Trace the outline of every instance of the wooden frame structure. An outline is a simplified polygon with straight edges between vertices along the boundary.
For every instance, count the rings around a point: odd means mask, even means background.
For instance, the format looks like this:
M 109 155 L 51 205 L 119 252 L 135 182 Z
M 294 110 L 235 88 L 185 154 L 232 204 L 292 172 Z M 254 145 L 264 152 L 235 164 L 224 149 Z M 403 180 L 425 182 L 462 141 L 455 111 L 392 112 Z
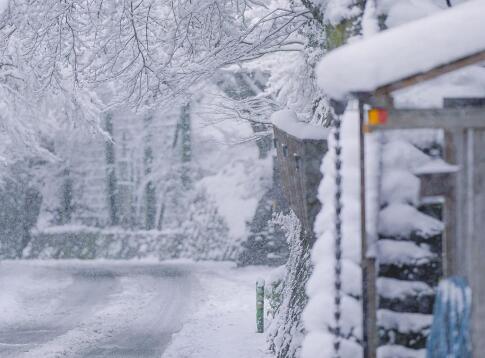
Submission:
M 354 93 L 353 96 L 359 100 L 361 166 L 361 219 L 363 284 L 364 338 L 364 358 L 376 358 L 378 341 L 376 314 L 377 308 L 377 296 L 376 283 L 377 271 L 375 258 L 366 256 L 367 246 L 365 182 L 364 132 L 378 130 L 433 128 L 445 130 L 445 160 L 460 167 L 460 171 L 451 178 L 446 177 L 449 193 L 441 193 L 445 198 L 446 202 L 444 214 L 445 225 L 444 242 L 444 272 L 446 276 L 459 275 L 467 279 L 473 291 L 472 324 L 472 338 L 475 352 L 485 352 L 485 340 L 477 338 L 485 336 L 485 305 L 478 305 L 477 301 L 485 301 L 485 282 L 481 276 L 485 269 L 485 261 L 481 256 L 485 251 L 485 238 L 480 237 L 485 228 L 485 101 L 478 106 L 453 107 L 453 103 L 444 103 L 445 107 L 438 109 L 397 109 L 393 107 L 392 92 L 403 89 L 474 64 L 485 61 L 485 50 L 447 64 L 433 68 L 424 73 L 417 73 L 407 78 L 383 85 L 371 93 Z M 388 120 L 377 125 L 367 124 L 365 105 L 382 109 L 387 112 Z

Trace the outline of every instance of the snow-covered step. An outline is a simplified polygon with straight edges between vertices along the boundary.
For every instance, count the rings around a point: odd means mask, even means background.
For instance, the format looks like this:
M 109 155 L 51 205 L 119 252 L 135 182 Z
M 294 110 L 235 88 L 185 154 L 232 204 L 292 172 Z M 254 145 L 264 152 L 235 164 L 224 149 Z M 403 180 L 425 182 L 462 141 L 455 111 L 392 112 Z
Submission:
M 378 311 L 379 326 L 388 330 L 394 330 L 403 333 L 413 333 L 422 332 L 426 330 L 431 326 L 432 322 L 432 315 L 428 314 L 412 313 L 406 313 L 396 312 L 388 310 L 383 309 Z
M 434 286 L 439 279 L 441 272 L 440 265 L 441 265 L 439 256 L 431 249 L 430 245 L 424 244 L 419 245 L 411 241 L 382 239 L 378 241 L 379 255 L 379 276 L 384 277 L 388 277 L 403 280 L 422 281 Z
M 403 346 L 397 345 L 386 345 L 378 348 L 377 355 L 378 358 L 426 358 L 426 349 L 411 349 Z
M 399 280 L 391 278 L 386 278 L 382 277 L 377 280 L 377 285 L 379 293 L 381 297 L 390 298 L 399 298 L 403 299 L 411 296 L 416 297 L 420 297 L 424 295 L 434 295 L 434 290 L 430 286 L 423 282 L 419 281 L 409 281 Z
M 404 241 L 383 239 L 378 241 L 377 245 L 379 246 L 379 261 L 381 265 L 391 264 L 394 265 L 418 265 L 421 263 L 426 263 L 437 258 L 437 255 L 433 252 L 425 245 L 418 245 L 411 241 Z
M 408 281 L 395 279 L 393 278 L 382 277 L 377 280 L 377 287 L 379 295 L 379 307 L 382 309 L 386 309 L 399 312 L 408 312 L 423 313 L 427 314 L 432 313 L 432 309 L 435 296 L 434 290 L 427 284 L 421 281 Z
M 392 344 L 400 345 L 415 349 L 421 349 L 425 347 L 427 337 L 432 321 L 432 315 L 416 313 L 403 313 L 382 309 L 378 311 L 379 333 L 381 345 Z
M 378 241 L 380 264 L 384 265 L 388 264 L 397 265 L 418 265 L 423 263 L 427 263 L 437 258 L 436 254 L 432 252 L 428 245 L 418 245 L 411 241 L 402 241 L 396 240 L 382 239 Z
M 409 238 L 412 236 L 419 236 L 424 239 L 429 239 L 443 233 L 444 225 L 441 221 L 434 218 L 421 212 L 415 207 L 411 205 L 400 203 L 392 204 L 381 210 L 379 217 L 379 235 L 382 237 L 405 238 Z
M 443 161 L 437 160 L 426 153 L 428 147 L 440 146 L 435 137 L 424 146 L 418 146 L 407 140 L 397 137 L 386 142 L 382 161 L 383 169 L 381 194 L 381 209 L 379 213 L 378 236 L 379 278 L 377 284 L 379 299 L 378 321 L 380 342 L 379 357 L 405 358 L 424 357 L 427 337 L 432 320 L 432 314 L 435 295 L 434 289 L 442 274 L 442 235 L 444 227 L 441 208 L 434 203 L 424 203 L 422 196 L 421 179 L 416 175 L 433 170 L 444 169 Z

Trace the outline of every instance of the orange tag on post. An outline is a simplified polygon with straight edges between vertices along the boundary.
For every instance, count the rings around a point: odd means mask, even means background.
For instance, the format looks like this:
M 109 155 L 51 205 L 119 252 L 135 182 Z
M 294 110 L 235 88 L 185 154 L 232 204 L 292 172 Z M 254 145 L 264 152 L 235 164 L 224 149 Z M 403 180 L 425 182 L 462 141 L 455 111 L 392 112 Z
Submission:
M 368 111 L 368 125 L 373 126 L 385 125 L 387 123 L 388 119 L 388 114 L 386 110 L 381 108 L 373 108 Z

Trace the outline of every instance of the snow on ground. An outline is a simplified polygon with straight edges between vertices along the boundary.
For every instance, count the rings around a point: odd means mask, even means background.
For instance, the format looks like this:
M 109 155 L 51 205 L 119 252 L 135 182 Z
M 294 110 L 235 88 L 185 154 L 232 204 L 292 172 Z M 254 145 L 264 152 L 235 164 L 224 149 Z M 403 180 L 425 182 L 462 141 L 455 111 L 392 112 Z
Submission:
M 2 287 L 0 294 L 0 313 L 10 312 L 7 319 L 0 320 L 0 357 L 5 358 L 46 358 L 69 357 L 95 358 L 108 356 L 132 358 L 158 358 L 169 342 L 172 334 L 181 328 L 180 322 L 187 310 L 193 284 L 191 272 L 181 265 L 168 265 L 159 262 L 95 261 L 60 260 L 56 261 L 0 261 L 0 276 Z
M 197 263 L 195 273 L 200 285 L 200 291 L 192 309 L 193 313 L 188 315 L 180 332 L 174 335 L 172 343 L 162 356 L 164 358 L 213 358 L 220 357 L 243 358 L 258 358 L 269 357 L 272 355 L 266 352 L 265 335 L 256 333 L 255 299 L 255 284 L 258 278 L 268 277 L 272 268 L 256 267 L 238 268 L 232 263 Z
M 0 358 L 47 358 L 70 357 L 94 358 L 107 357 L 144 358 L 173 358 L 203 358 L 208 357 L 265 358 L 266 334 L 256 334 L 255 305 L 255 283 L 258 278 L 267 277 L 271 269 L 262 267 L 236 268 L 233 263 L 207 262 L 203 263 L 184 260 L 176 260 L 168 262 L 149 261 L 75 260 L 55 260 L 33 261 L 1 261 L 0 267 Z
M 48 301 L 43 293 L 48 292 L 53 293 L 56 297 L 72 283 L 72 278 L 66 275 L 52 275 L 45 279 L 44 270 L 38 268 L 34 271 L 17 266 L 13 267 L 6 267 L 0 263 L 0 269 L 1 273 L 0 278 L 0 286 L 3 290 L 0 294 L 0 309 L 1 325 L 6 325 L 15 322 L 25 322 L 36 313 L 43 315 L 51 314 L 54 310 L 59 300 L 52 301 Z M 34 306 L 25 304 L 23 301 L 27 297 L 35 297 L 37 302 L 43 307 L 42 312 L 36 312 Z

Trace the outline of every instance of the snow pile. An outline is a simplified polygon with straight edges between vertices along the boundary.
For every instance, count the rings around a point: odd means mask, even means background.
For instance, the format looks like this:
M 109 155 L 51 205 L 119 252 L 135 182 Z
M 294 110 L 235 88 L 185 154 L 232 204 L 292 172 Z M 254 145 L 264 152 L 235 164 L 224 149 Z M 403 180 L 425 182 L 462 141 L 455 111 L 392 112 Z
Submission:
M 429 238 L 440 234 L 444 228 L 444 224 L 440 221 L 420 212 L 414 206 L 407 204 L 394 204 L 394 203 L 384 208 L 380 213 L 379 224 L 379 232 L 383 237 L 409 238 L 413 233 L 424 238 Z M 389 203 L 390 198 L 386 198 Z
M 322 204 L 322 209 L 315 222 L 315 231 L 318 237 L 312 252 L 312 260 L 314 264 L 314 271 L 307 285 L 307 293 L 310 301 L 304 311 L 304 323 L 308 332 L 303 343 L 302 358 L 329 357 L 334 356 L 333 347 L 334 335 L 330 332 L 335 326 L 335 249 L 334 245 L 335 215 L 335 139 L 331 132 L 329 136 L 329 151 L 324 158 L 321 169 L 323 174 L 323 178 L 319 190 L 319 199 Z M 343 190 L 342 197 L 343 206 L 342 215 L 343 230 L 342 247 L 342 301 L 341 334 L 349 339 L 341 339 L 340 355 L 345 356 L 362 356 L 361 346 L 357 341 L 361 339 L 362 333 L 362 309 L 360 300 L 355 298 L 361 296 L 360 241 L 360 205 L 359 156 L 358 115 L 355 108 L 349 108 L 343 116 L 341 133 Z
M 427 262 L 436 257 L 436 254 L 430 252 L 429 248 L 420 246 L 412 242 L 406 241 L 399 241 L 382 239 L 378 241 L 379 257 L 379 263 L 384 265 L 387 264 L 392 264 L 400 266 L 405 265 L 415 265 L 423 262 Z
M 331 52 L 321 60 L 317 68 L 318 84 L 331 98 L 340 99 L 354 92 L 370 92 L 384 85 L 427 71 L 444 64 L 461 59 L 485 50 L 485 38 L 479 34 L 485 32 L 485 23 L 482 18 L 485 11 L 485 2 L 481 0 L 470 1 L 434 15 L 388 30 L 366 39 L 339 48 Z
M 381 201 L 381 205 L 388 205 L 389 203 L 406 204 L 417 205 L 419 201 L 420 179 L 408 171 L 399 169 L 388 171 L 381 181 L 381 191 L 383 199 Z
M 418 168 L 430 162 L 431 158 L 418 148 L 407 141 L 396 138 L 391 138 L 386 141 L 382 151 L 382 164 L 387 170 L 394 169 L 406 170 L 414 173 L 415 168 Z
M 299 139 L 303 139 L 318 140 L 326 139 L 329 133 L 329 129 L 322 126 L 318 126 L 306 123 L 299 121 L 297 115 L 294 111 L 288 110 L 282 110 L 274 113 L 271 119 L 273 125 L 285 132 Z
M 412 144 L 396 137 L 386 137 L 382 146 L 382 184 L 380 196 L 380 203 L 383 208 L 379 216 L 379 233 L 384 236 L 409 237 L 414 234 L 432 237 L 443 231 L 443 225 L 440 221 L 419 212 L 415 207 L 418 203 L 418 197 L 420 189 L 420 183 L 415 173 L 423 174 L 430 172 L 439 172 L 443 168 L 448 168 L 451 172 L 456 168 L 439 159 L 432 158 Z

